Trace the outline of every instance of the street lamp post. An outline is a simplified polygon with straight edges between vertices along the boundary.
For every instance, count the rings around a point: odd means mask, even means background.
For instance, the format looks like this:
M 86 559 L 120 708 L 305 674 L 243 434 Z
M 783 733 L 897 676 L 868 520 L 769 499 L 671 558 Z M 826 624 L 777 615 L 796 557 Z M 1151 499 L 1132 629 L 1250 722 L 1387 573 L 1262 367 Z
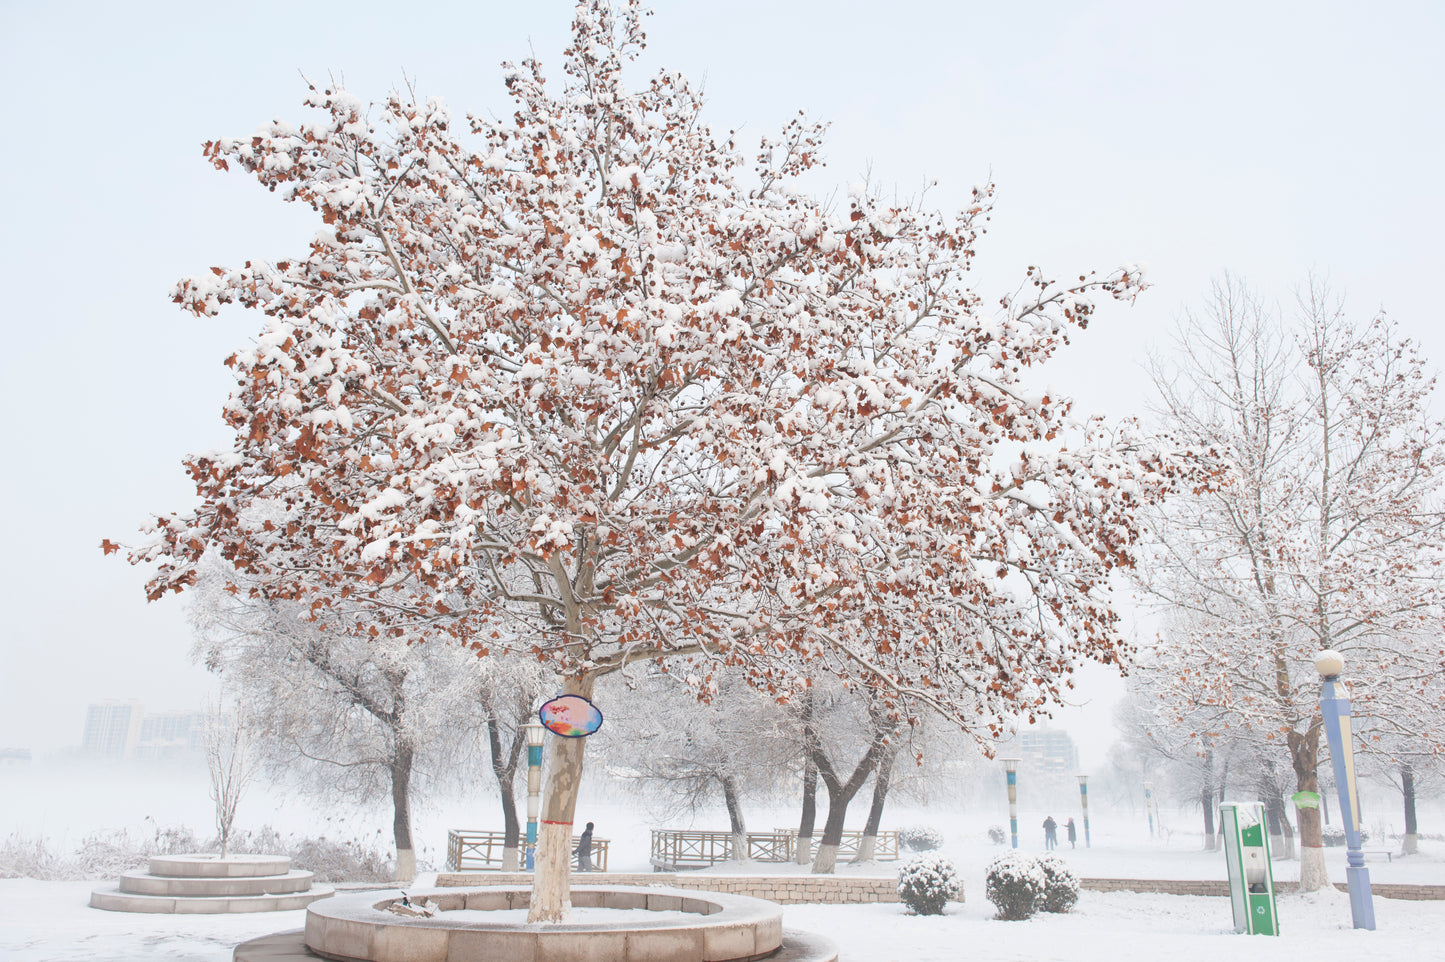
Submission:
M 1155 836 L 1155 821 L 1153 807 L 1152 783 L 1146 781 L 1144 784 L 1144 796 L 1146 808 L 1146 813 L 1148 817 L 1149 831 L 1151 839 Z
M 1017 770 L 1020 759 L 1015 758 L 1006 758 L 1002 760 L 1006 770 L 1007 786 L 1007 792 L 1009 804 L 1010 830 L 1012 849 L 1018 849 L 1017 791 Z
M 1346 835 L 1347 851 L 1346 873 L 1354 928 L 1372 930 L 1376 928 L 1370 880 L 1361 849 L 1358 796 L 1354 767 L 1350 701 L 1339 680 L 1343 667 L 1343 658 L 1337 651 L 1325 650 L 1316 655 L 1315 666 L 1322 678 L 1321 708 L 1339 798 L 1341 821 Z
M 542 753 L 545 731 L 540 721 L 535 717 L 524 726 L 528 747 L 528 797 L 525 857 L 525 870 L 534 871 L 541 782 Z
M 1089 818 L 1088 811 L 1087 775 L 1078 775 L 1080 797 L 1083 816 L 1083 827 L 1086 845 L 1086 849 L 1091 847 Z

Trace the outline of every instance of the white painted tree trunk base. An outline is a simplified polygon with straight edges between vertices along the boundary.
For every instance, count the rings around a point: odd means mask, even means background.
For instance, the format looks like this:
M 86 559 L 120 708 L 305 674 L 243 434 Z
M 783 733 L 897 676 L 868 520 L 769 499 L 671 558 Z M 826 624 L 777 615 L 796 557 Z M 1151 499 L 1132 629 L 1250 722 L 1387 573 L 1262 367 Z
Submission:
M 795 856 L 795 863 L 799 865 L 807 865 L 812 859 L 812 836 L 806 836 L 797 838 Z
M 520 866 L 519 850 L 517 847 L 503 848 L 502 869 L 505 872 L 513 872 L 518 871 Z
M 412 882 L 416 876 L 416 857 L 414 849 L 399 849 L 397 853 L 395 875 L 395 880 L 399 882 Z
M 1300 846 L 1300 891 L 1305 892 L 1316 891 L 1327 887 L 1329 883 L 1323 847 Z
M 539 825 L 538 840 L 535 862 L 534 885 L 527 923 L 560 923 L 566 921 L 570 912 L 571 825 L 544 821 Z
M 876 845 L 876 836 L 864 836 L 861 841 L 858 854 L 851 860 L 853 863 L 870 862 L 875 860 Z
M 834 874 L 836 863 L 837 845 L 824 843 L 818 846 L 817 853 L 813 861 L 812 874 Z
M 1418 834 L 1407 834 L 1403 837 L 1402 846 L 1402 854 L 1418 854 Z

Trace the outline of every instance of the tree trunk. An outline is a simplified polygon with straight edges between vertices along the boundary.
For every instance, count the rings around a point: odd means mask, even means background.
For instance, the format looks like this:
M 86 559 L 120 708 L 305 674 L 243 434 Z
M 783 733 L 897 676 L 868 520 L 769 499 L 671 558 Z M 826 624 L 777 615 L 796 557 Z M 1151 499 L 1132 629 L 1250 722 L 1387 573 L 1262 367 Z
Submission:
M 808 864 L 812 859 L 812 845 L 816 815 L 817 769 L 810 756 L 806 759 L 803 780 L 803 789 L 802 810 L 797 837 L 797 846 L 795 854 L 795 863 L 801 865 Z
M 1415 779 L 1412 767 L 1404 764 L 1401 769 L 1404 809 L 1404 834 L 1402 842 L 1402 854 L 1416 854 L 1418 850 L 1418 831 L 1416 811 L 1416 796 Z
M 1288 820 L 1282 795 L 1272 789 L 1266 793 L 1265 805 L 1272 857 L 1278 859 L 1291 859 L 1295 857 L 1293 829 Z
M 416 859 L 412 841 L 409 796 L 409 785 L 413 762 L 413 750 L 410 744 L 399 740 L 390 768 L 392 797 L 394 812 L 393 828 L 396 851 L 395 879 L 399 882 L 410 882 L 416 878 Z
M 725 803 L 729 817 L 731 837 L 730 844 L 730 859 L 736 861 L 746 861 L 749 856 L 747 833 L 736 782 L 732 775 L 726 775 L 721 779 Z
M 503 871 L 515 871 L 519 869 L 520 827 L 515 796 L 515 777 L 525 738 L 525 730 L 519 722 L 530 714 L 525 709 L 515 728 L 510 745 L 503 749 L 500 718 L 488 707 L 486 709 L 488 736 L 493 774 L 499 788 L 504 824 Z
M 1200 799 L 1203 815 L 1204 846 L 1206 850 L 1212 851 L 1216 849 L 1216 837 L 1214 824 L 1213 791 L 1212 786 L 1204 789 L 1200 795 Z
M 815 741 L 811 748 L 816 767 L 828 793 L 829 809 L 822 838 L 812 868 L 812 874 L 833 874 L 836 864 L 837 850 L 841 840 L 847 806 L 867 779 L 881 763 L 890 750 L 888 744 L 893 730 L 875 728 L 873 740 L 846 783 L 841 781 L 826 754 Z
M 851 861 L 855 863 L 870 862 L 875 860 L 876 842 L 883 809 L 891 782 L 891 772 L 896 756 L 896 751 L 887 753 L 880 763 L 875 777 L 873 794 L 870 809 L 857 856 Z
M 1316 891 L 1330 885 L 1324 857 L 1321 826 L 1321 808 L 1302 808 L 1299 814 L 1300 892 Z M 1318 766 L 1318 745 L 1322 724 L 1321 719 L 1314 719 L 1305 734 L 1294 730 L 1288 732 L 1287 741 L 1296 778 L 1296 791 L 1319 793 Z
M 825 784 L 828 794 L 829 806 L 822 836 L 813 864 L 812 874 L 834 874 L 836 863 L 837 849 L 840 843 L 848 803 L 851 799 L 851 794 L 845 796 L 841 785 L 836 787 L 825 779 Z
M 530 908 L 527 922 L 565 922 L 570 908 L 570 882 L 573 823 L 584 759 L 585 738 L 568 738 L 552 735 L 550 760 L 543 795 Z M 591 698 L 595 676 L 588 674 L 579 677 L 564 678 L 564 693 Z

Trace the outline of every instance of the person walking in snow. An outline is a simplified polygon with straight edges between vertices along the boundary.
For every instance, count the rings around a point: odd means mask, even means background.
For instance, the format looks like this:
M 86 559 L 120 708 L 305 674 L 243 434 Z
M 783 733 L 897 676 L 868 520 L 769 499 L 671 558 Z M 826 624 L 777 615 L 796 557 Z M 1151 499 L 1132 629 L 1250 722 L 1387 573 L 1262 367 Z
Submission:
M 1067 838 L 1071 845 L 1071 849 L 1076 848 L 1077 833 L 1074 819 L 1071 816 L 1066 823 L 1066 830 Z
M 1056 848 L 1057 844 L 1057 824 L 1051 815 L 1046 817 L 1043 823 L 1043 827 L 1045 831 L 1045 841 L 1047 850 L 1052 850 Z
M 579 871 L 588 872 L 593 870 L 591 859 L 594 822 L 588 822 L 585 829 L 573 854 L 577 855 Z

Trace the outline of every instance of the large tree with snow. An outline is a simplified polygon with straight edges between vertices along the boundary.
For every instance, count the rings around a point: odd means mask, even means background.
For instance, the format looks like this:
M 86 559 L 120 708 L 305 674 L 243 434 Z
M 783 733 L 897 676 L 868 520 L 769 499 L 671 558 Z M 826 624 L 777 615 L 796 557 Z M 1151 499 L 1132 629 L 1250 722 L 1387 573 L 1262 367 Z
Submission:
M 1178 360 L 1160 367 L 1155 377 L 1171 429 L 1230 454 L 1229 481 L 1197 497 L 1175 499 L 1159 517 L 1157 559 L 1138 567 L 1152 590 L 1178 613 L 1147 668 L 1155 690 L 1205 731 L 1255 737 L 1266 763 L 1272 746 L 1289 758 L 1297 791 L 1318 792 L 1322 728 L 1314 655 L 1323 648 L 1344 651 L 1355 712 L 1375 728 L 1408 731 L 1418 749 L 1437 754 L 1444 746 L 1438 678 L 1445 663 L 1445 556 L 1441 550 L 1445 431 L 1428 409 L 1436 382 L 1415 349 L 1385 318 L 1353 322 L 1318 282 L 1303 290 L 1292 326 L 1233 278 L 1216 284 L 1206 308 L 1183 322 Z M 1326 884 L 1319 808 L 1300 808 L 1301 884 L 1307 890 Z
M 158 565 L 151 595 L 185 588 L 203 551 L 215 545 L 264 595 L 300 601 L 313 618 L 379 637 L 458 640 L 482 654 L 518 647 L 546 662 L 569 693 L 591 696 L 596 679 L 635 660 L 701 654 L 739 667 L 754 686 L 786 701 L 822 670 L 869 689 L 901 715 L 924 703 L 985 736 L 1057 699 L 1081 657 L 1115 664 L 1125 652 L 1107 587 L 1111 571 L 1133 564 L 1140 507 L 1179 483 L 1188 468 L 1129 424 L 1073 423 L 1067 397 L 1028 390 L 1026 376 L 1092 316 L 1094 295 L 1130 299 L 1142 284 L 1136 269 L 1060 282 L 1034 267 L 1017 293 L 987 302 L 970 288 L 968 270 L 992 201 L 986 187 L 954 218 L 854 190 L 835 207 L 796 191 L 796 177 L 819 162 L 821 129 L 796 119 L 749 158 L 699 120 L 700 99 L 682 76 L 665 71 L 629 91 L 622 70 L 644 43 L 639 4 L 579 0 L 559 89 L 532 59 L 506 69 L 512 116 L 458 121 L 440 104 L 397 94 L 373 108 L 339 87 L 312 90 L 313 122 L 265 124 L 255 136 L 207 143 L 204 154 L 219 168 L 241 167 L 285 200 L 314 208 L 321 223 L 310 248 L 296 256 L 218 268 L 178 283 L 175 301 L 202 316 L 235 304 L 265 315 L 257 340 L 228 359 L 238 381 L 224 414 L 237 433 L 232 451 L 189 458 L 201 505 L 157 520 L 130 558 Z M 560 919 L 567 909 L 567 856 L 585 740 L 553 739 L 531 918 Z M 371 624 L 333 617 L 341 605 L 370 607 Z

